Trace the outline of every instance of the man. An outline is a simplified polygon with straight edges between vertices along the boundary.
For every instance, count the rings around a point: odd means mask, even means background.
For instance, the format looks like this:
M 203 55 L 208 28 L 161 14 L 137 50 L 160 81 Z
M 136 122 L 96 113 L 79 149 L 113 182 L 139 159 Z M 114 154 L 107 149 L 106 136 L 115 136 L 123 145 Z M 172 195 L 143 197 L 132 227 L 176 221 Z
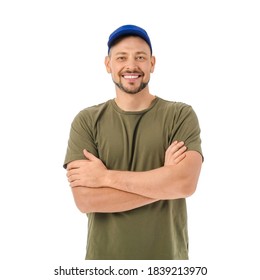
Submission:
M 196 188 L 202 163 L 202 157 L 199 125 L 196 115 L 191 107 L 182 103 L 166 101 L 150 93 L 148 83 L 155 66 L 155 58 L 152 54 L 152 46 L 148 35 L 144 29 L 133 25 L 126 25 L 120 27 L 110 35 L 108 43 L 108 55 L 105 59 L 106 71 L 110 73 L 115 84 L 116 98 L 102 104 L 82 110 L 75 118 L 72 124 L 64 166 L 67 170 L 67 175 L 77 207 L 88 216 L 88 235 L 86 259 L 129 259 L 133 260 L 150 259 L 188 259 L 188 239 L 186 205 L 185 198 L 193 194 Z

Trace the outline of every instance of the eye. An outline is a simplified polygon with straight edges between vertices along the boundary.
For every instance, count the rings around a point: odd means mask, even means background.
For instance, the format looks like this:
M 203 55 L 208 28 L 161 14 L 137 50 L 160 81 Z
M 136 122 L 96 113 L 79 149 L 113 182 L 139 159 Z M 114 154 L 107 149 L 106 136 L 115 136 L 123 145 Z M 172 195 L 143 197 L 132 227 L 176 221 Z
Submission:
M 141 61 L 146 59 L 145 58 L 144 56 L 143 56 L 137 56 L 136 59 Z
M 117 61 L 125 61 L 126 59 L 127 58 L 123 56 L 119 56 L 118 58 L 117 56 Z

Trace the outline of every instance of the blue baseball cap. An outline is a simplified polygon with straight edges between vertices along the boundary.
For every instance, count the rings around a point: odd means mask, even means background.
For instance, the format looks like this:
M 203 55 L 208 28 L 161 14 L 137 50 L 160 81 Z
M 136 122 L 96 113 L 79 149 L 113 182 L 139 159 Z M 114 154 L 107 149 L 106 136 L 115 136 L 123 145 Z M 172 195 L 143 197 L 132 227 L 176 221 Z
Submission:
M 120 27 L 110 34 L 108 42 L 107 44 L 108 46 L 108 51 L 109 53 L 110 49 L 116 42 L 119 38 L 134 35 L 132 36 L 137 36 L 143 39 L 149 46 L 152 54 L 152 47 L 150 39 L 146 31 L 140 27 L 133 25 L 124 25 Z

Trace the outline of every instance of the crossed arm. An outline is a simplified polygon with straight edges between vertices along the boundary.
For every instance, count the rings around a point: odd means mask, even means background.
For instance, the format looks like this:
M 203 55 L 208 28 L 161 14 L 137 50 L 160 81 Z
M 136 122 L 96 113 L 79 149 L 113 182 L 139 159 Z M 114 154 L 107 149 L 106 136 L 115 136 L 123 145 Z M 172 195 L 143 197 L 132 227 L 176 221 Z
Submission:
M 186 151 L 185 143 L 176 141 L 171 144 L 165 154 L 165 161 L 163 167 L 143 172 L 121 171 L 108 170 L 101 160 L 85 150 L 83 152 L 87 160 L 77 160 L 68 164 L 67 169 L 67 176 L 70 183 L 76 204 L 80 211 L 85 213 L 94 212 L 118 212 L 125 211 L 149 204 L 162 199 L 175 199 L 188 197 L 195 191 L 200 172 L 202 161 L 201 155 L 197 152 L 193 151 Z

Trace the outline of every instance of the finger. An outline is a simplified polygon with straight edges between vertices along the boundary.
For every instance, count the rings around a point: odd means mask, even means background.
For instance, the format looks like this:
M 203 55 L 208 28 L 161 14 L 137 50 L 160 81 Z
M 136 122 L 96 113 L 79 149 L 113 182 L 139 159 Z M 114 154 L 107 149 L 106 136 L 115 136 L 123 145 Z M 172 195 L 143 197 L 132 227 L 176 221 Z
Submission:
M 97 159 L 93 154 L 89 152 L 85 149 L 83 151 L 84 156 L 89 160 L 96 160 Z
M 184 146 L 184 142 L 182 141 L 179 142 L 175 145 L 177 149 L 178 147 L 178 149 Z
M 173 157 L 177 158 L 178 157 L 182 154 L 188 149 L 186 148 L 188 147 L 184 146 L 182 147 L 172 154 L 173 156 Z
M 70 186 L 71 188 L 78 187 L 80 187 L 81 186 L 80 181 L 81 180 L 76 180 L 72 182 L 71 181 Z
M 74 169 L 76 169 L 80 168 L 81 164 L 86 162 L 86 160 L 77 160 L 70 162 L 67 166 L 67 171 Z
M 78 175 L 79 174 L 74 174 L 67 176 L 68 183 L 69 181 L 71 183 L 72 182 L 80 179 Z
M 178 142 L 176 141 L 174 141 L 166 150 L 166 154 L 165 152 L 166 156 L 168 155 L 170 155 L 176 150 L 176 146 Z
M 177 164 L 183 160 L 186 156 L 186 153 L 184 153 L 182 154 L 175 159 L 174 160 L 175 163 Z
M 171 155 L 175 153 L 183 147 L 185 147 L 184 144 L 184 142 L 183 141 L 179 142 L 175 141 L 178 143 L 175 143 L 175 142 L 170 145 L 166 152 L 167 154 Z
M 179 141 L 175 141 L 169 146 L 169 150 L 172 151 L 176 151 L 184 145 L 184 142 L 183 141 L 177 142 Z
M 78 173 L 78 168 L 76 169 L 75 168 L 68 170 L 68 171 L 66 175 L 68 178 L 73 175 L 77 175 Z
M 178 160 L 178 162 L 185 158 L 186 157 L 186 153 L 184 152 L 188 149 L 186 148 L 188 147 L 184 146 L 183 147 L 176 151 L 175 150 L 170 152 L 166 155 L 166 161 L 172 161 L 177 162 Z

